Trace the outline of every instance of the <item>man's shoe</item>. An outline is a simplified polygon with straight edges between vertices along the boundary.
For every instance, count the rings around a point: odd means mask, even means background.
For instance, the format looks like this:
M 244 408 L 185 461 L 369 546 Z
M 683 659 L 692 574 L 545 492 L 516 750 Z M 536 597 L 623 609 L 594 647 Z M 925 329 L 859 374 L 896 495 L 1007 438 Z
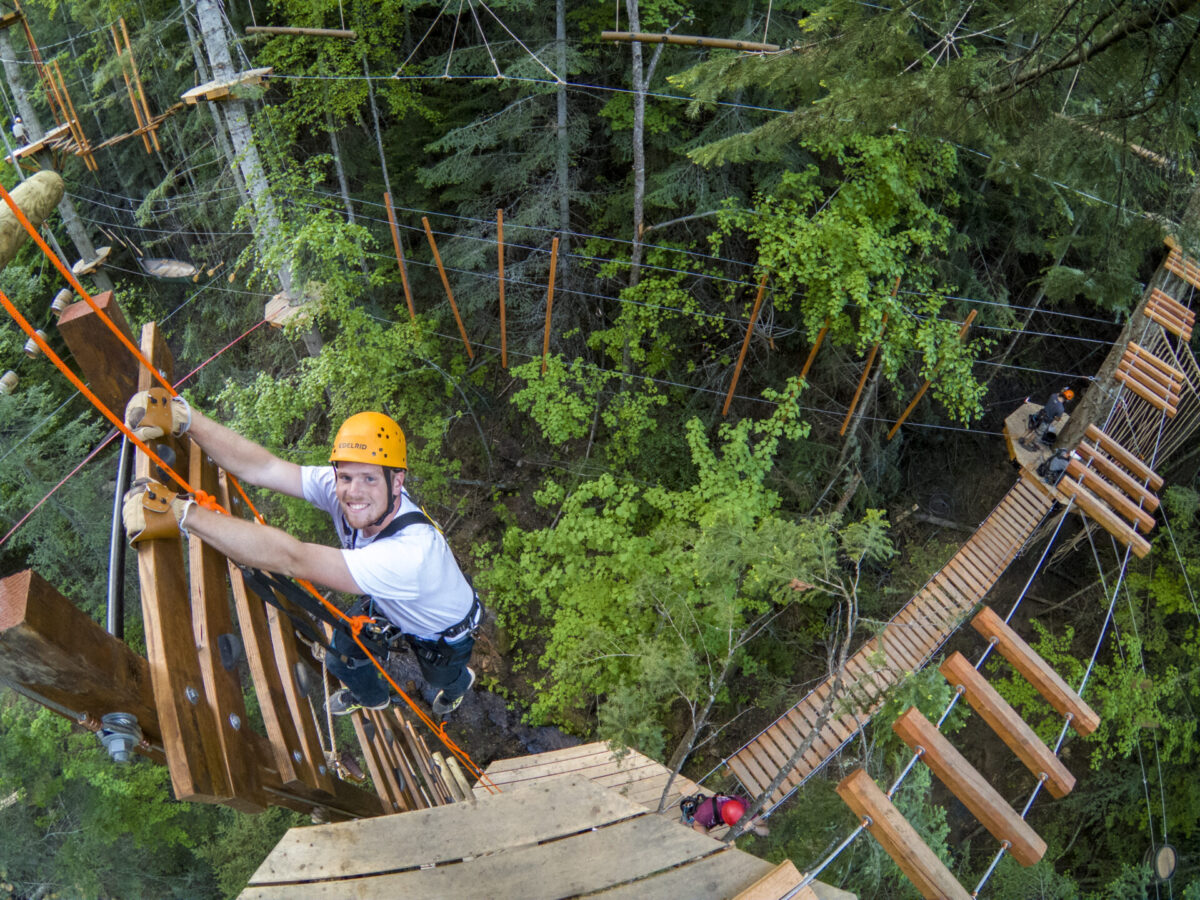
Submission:
M 472 668 L 466 667 L 470 677 L 468 684 L 461 695 L 451 700 L 447 699 L 444 690 L 438 692 L 431 705 L 435 716 L 443 718 L 451 714 L 461 703 L 463 698 L 473 685 L 476 677 Z
M 391 702 L 390 697 L 376 705 L 366 705 L 357 701 L 349 689 L 343 688 L 330 695 L 327 706 L 330 714 L 336 716 L 344 716 L 359 710 L 380 710 L 388 708 Z

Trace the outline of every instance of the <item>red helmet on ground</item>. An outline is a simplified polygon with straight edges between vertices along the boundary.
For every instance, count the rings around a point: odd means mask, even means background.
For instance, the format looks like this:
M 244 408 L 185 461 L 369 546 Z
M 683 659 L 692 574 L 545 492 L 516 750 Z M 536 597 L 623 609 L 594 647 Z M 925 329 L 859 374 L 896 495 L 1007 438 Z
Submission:
M 723 803 L 720 809 L 721 818 L 727 826 L 734 826 L 742 817 L 745 813 L 746 809 L 744 802 L 736 798 L 730 798 Z

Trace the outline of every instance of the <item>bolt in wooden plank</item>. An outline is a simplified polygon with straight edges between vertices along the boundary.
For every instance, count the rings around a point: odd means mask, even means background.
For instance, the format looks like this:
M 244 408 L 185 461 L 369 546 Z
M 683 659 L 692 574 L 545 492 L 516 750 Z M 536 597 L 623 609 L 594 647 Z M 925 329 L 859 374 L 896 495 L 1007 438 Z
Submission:
M 968 893 L 863 769 L 858 769 L 842 780 L 837 787 L 837 793 L 857 816 L 871 819 L 866 828 L 895 862 L 926 900 L 972 900 Z
M 1026 867 L 1036 864 L 1045 854 L 1046 843 L 917 708 L 911 706 L 893 723 L 893 730 L 915 752 L 922 747 L 922 761 L 996 839 L 1009 844 L 1009 851 L 1017 862 Z
M 997 648 L 1013 667 L 1029 681 L 1056 711 L 1063 715 L 1071 714 L 1071 725 L 1078 734 L 1085 736 L 1093 732 L 1099 724 L 1099 717 L 1033 649 L 1027 644 L 989 607 L 984 606 L 972 621 L 972 626 L 986 639 L 990 640 L 994 637 L 998 639 Z
M 1016 755 L 1037 779 L 1046 774 L 1046 786 L 1053 797 L 1062 798 L 1074 788 L 1075 778 L 1063 763 L 961 653 L 955 652 L 942 663 L 940 671 L 952 687 L 962 687 L 969 704 Z

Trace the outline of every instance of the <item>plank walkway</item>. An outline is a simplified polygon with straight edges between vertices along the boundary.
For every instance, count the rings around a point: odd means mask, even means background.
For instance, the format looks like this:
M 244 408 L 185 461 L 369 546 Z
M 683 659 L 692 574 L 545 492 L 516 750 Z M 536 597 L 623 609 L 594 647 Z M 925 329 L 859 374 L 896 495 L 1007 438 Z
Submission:
M 950 561 L 891 619 L 880 634 L 867 642 L 847 660 L 843 682 L 823 726 L 818 719 L 834 685 L 828 678 L 729 759 L 729 768 L 750 796 L 759 796 L 809 736 L 816 732 L 811 745 L 768 801 L 768 808 L 778 804 L 848 744 L 882 704 L 888 689 L 926 664 L 1001 576 L 1050 509 L 1053 499 L 1035 484 L 1025 469 L 1022 476 Z

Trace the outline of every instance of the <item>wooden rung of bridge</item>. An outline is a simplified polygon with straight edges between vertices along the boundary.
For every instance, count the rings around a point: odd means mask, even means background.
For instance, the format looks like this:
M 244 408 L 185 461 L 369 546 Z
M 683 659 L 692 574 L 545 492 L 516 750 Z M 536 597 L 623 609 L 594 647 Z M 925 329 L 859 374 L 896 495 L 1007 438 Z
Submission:
M 1166 242 L 1171 249 L 1163 265 L 1165 269 L 1193 286 L 1200 287 L 1200 266 L 1195 259 L 1183 253 L 1181 248 L 1175 240 L 1168 237 Z
M 1039 779 L 1045 774 L 1047 790 L 1056 798 L 1062 798 L 1074 788 L 1075 778 L 1060 760 L 1019 715 L 969 662 L 960 652 L 954 652 L 941 664 L 940 671 L 952 687 L 963 689 L 963 694 L 972 708 L 1016 755 L 1033 775 Z
M 972 621 L 972 626 L 987 640 L 996 642 L 996 647 L 1005 658 L 1041 695 L 1056 711 L 1065 716 L 1069 714 L 1071 727 L 1082 737 L 1092 733 L 1099 726 L 1099 717 L 1033 649 L 989 607 L 984 606 Z
M 1178 413 L 1178 396 L 1162 391 L 1154 385 L 1149 384 L 1135 373 L 1119 368 L 1115 374 L 1115 380 L 1122 384 L 1132 392 L 1154 407 L 1165 413 L 1168 418 L 1172 418 Z
M 1106 478 L 1133 500 L 1143 509 L 1152 513 L 1161 505 L 1158 496 L 1137 480 L 1091 444 L 1081 442 L 1076 448 L 1076 452 L 1081 460 Z
M 922 761 L 933 773 L 967 808 L 992 836 L 1002 843 L 1007 842 L 1012 856 L 1023 866 L 1035 865 L 1044 856 L 1046 844 L 989 783 L 916 707 L 910 707 L 893 723 L 893 730 L 915 752 L 920 752 Z
M 1151 295 L 1144 308 L 1144 314 L 1185 341 L 1190 341 L 1195 321 L 1195 313 L 1184 306 L 1162 290 L 1156 288 L 1151 291 Z
M 1129 471 L 1134 477 L 1145 482 L 1149 489 L 1156 492 L 1161 490 L 1164 484 L 1163 478 L 1155 472 L 1143 461 L 1094 425 L 1089 425 L 1085 432 L 1085 436 L 1093 445 Z
M 782 766 L 811 737 L 811 745 L 767 802 L 776 804 L 836 754 L 883 703 L 889 689 L 909 674 L 923 667 L 1007 568 L 1052 505 L 1052 499 L 1021 478 L 961 549 L 892 619 L 879 635 L 869 640 L 847 660 L 839 689 L 823 721 L 821 714 L 834 684 L 829 677 L 729 759 L 729 768 L 752 797 L 766 790 Z
M 1186 380 L 1183 372 L 1164 359 L 1150 352 L 1135 342 L 1129 342 L 1119 362 L 1119 369 L 1137 374 L 1149 384 L 1155 386 L 1166 393 L 1174 394 L 1177 402 L 1179 393 Z
M 1081 460 L 1071 458 L 1065 473 L 1074 479 L 1077 484 L 1089 490 L 1142 533 L 1148 533 L 1156 524 L 1155 518 L 1115 485 L 1105 480 L 1097 470 L 1087 468 Z
M 968 893 L 870 777 L 864 769 L 858 769 L 841 781 L 837 787 L 837 793 L 855 814 L 867 820 L 866 828 L 895 862 L 926 900 L 971 900 Z
M 1072 477 L 1063 476 L 1056 485 L 1059 492 L 1073 501 L 1079 509 L 1122 543 L 1130 547 L 1135 555 L 1141 558 L 1147 555 L 1151 549 L 1149 543 L 1139 535 L 1107 505 Z

